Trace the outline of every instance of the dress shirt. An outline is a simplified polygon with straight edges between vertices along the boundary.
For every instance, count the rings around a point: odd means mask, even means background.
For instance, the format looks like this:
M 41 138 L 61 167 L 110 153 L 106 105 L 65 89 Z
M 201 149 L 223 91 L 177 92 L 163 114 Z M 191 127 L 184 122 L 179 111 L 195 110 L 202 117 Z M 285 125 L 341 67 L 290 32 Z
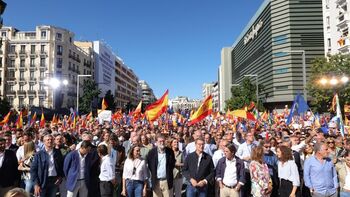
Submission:
M 193 152 L 195 152 L 196 149 L 195 142 L 192 142 L 188 144 L 185 149 L 185 154 L 186 152 L 185 156 L 187 157 L 187 155 Z M 213 153 L 212 153 L 208 144 L 205 144 L 204 147 L 204 152 L 210 155 L 211 157 Z
M 80 166 L 80 170 L 79 179 L 84 179 L 85 177 L 85 161 L 86 155 L 82 156 L 79 150 L 78 149 L 79 156 Z
M 216 167 L 218 162 L 221 158 L 225 156 L 223 150 L 219 149 L 216 151 L 215 151 L 212 158 L 215 169 Z
M 162 179 L 166 178 L 166 156 L 165 152 L 162 152 L 158 151 L 158 160 L 157 173 L 157 177 L 158 179 Z
M 236 160 L 237 159 L 228 160 L 226 157 L 226 166 L 224 174 L 224 177 L 222 182 L 226 185 L 232 187 L 230 186 L 235 186 L 237 183 Z
M 128 158 L 125 160 L 123 173 L 123 178 L 126 179 L 136 180 L 143 181 L 147 179 L 148 170 L 146 166 L 145 160 L 141 159 L 138 159 L 132 160 L 129 158 Z M 134 175 L 133 173 L 133 170 L 135 166 L 136 170 Z
M 16 153 L 17 160 L 20 161 L 23 159 L 24 159 L 24 146 L 23 145 L 19 147 Z
M 0 167 L 1 169 L 4 159 L 4 152 L 0 153 Z
M 255 144 L 253 143 L 249 144 L 249 145 L 245 142 L 239 146 L 237 151 L 236 156 L 243 160 L 243 158 L 248 157 L 252 156 L 251 155 L 252 150 L 255 146 Z M 245 168 L 248 169 L 249 169 L 249 163 L 251 162 L 245 161 L 244 162 Z
M 53 154 L 53 150 L 48 151 L 46 150 L 47 155 L 48 153 L 49 159 L 49 163 L 48 174 L 49 178 L 51 176 L 57 176 L 57 173 L 55 167 L 54 159 Z
M 315 156 L 311 156 L 305 161 L 304 166 L 304 178 L 305 184 L 308 188 L 313 189 L 318 193 L 327 196 L 334 194 L 339 186 L 337 174 L 334 165 L 330 159 L 324 159 L 323 163 L 320 162 Z
M 100 168 L 100 173 L 99 177 L 100 181 L 110 181 L 114 179 L 115 178 L 115 174 L 113 170 L 113 163 L 112 165 L 110 156 L 106 155 L 102 157 L 102 160 Z
M 278 175 L 279 179 L 282 179 L 287 180 L 292 182 L 293 186 L 297 186 L 296 187 L 300 186 L 300 181 L 298 169 L 296 164 L 294 160 L 290 160 L 282 164 L 282 162 L 278 162 Z

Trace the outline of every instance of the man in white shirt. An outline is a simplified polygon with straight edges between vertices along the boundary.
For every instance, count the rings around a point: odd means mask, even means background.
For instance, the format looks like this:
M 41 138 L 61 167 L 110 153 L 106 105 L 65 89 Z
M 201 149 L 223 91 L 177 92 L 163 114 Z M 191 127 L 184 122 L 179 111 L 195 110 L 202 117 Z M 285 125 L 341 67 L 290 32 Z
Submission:
M 195 141 L 200 138 L 204 138 L 202 137 L 202 133 L 201 130 L 197 130 L 193 135 L 194 141 L 188 144 L 185 149 L 185 157 L 187 157 L 187 155 L 196 151 L 196 148 Z M 210 155 L 211 156 L 213 155 L 212 150 L 211 152 L 210 148 L 208 144 L 205 144 L 204 147 L 204 152 Z
M 100 191 L 101 197 L 112 197 L 113 195 L 113 188 L 116 183 L 115 174 L 114 169 L 113 171 L 114 166 L 111 161 L 112 161 L 109 155 L 108 154 L 108 150 L 107 146 L 103 145 L 99 145 L 97 149 L 99 155 L 101 159 L 100 173 L 99 177 L 100 181 Z

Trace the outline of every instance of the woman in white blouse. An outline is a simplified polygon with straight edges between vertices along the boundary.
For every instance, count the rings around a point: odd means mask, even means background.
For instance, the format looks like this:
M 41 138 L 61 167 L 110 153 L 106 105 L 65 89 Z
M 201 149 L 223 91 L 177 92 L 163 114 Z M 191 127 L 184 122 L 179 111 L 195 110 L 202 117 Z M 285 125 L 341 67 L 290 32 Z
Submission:
M 146 187 L 148 171 L 145 161 L 141 158 L 140 153 L 140 147 L 138 146 L 132 146 L 129 152 L 128 157 L 126 160 L 124 164 L 123 177 L 123 186 L 122 193 L 120 193 L 124 196 L 133 197 L 137 197 L 146 196 Z
M 295 197 L 297 192 L 297 188 L 300 186 L 300 182 L 298 169 L 292 155 L 292 150 L 286 146 L 279 146 L 277 149 L 277 156 L 279 161 L 278 164 L 278 175 L 280 180 L 279 195 L 281 197 Z

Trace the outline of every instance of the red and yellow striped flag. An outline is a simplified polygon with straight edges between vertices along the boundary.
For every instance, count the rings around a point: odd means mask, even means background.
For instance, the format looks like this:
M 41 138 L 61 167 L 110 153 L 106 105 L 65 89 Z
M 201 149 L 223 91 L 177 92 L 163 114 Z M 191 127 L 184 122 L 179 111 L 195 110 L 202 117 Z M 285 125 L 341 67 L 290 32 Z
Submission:
M 204 101 L 195 113 L 191 116 L 188 124 L 191 125 L 196 123 L 204 119 L 204 118 L 212 113 L 212 97 L 210 94 Z
M 16 128 L 19 129 L 23 128 L 23 121 L 22 112 L 20 112 L 20 114 L 16 122 Z
M 39 128 L 44 128 L 45 126 L 45 119 L 43 111 L 42 113 L 39 126 L 41 127 Z
M 106 110 L 108 107 L 108 105 L 104 98 L 103 97 L 101 108 L 103 109 L 101 110 Z
M 7 124 L 10 118 L 11 112 L 10 110 L 8 113 L 0 123 L 0 125 L 2 125 Z
M 151 121 L 155 121 L 159 116 L 167 110 L 168 102 L 168 89 L 160 99 L 153 103 L 148 106 L 145 112 L 145 114 L 147 118 L 147 120 Z

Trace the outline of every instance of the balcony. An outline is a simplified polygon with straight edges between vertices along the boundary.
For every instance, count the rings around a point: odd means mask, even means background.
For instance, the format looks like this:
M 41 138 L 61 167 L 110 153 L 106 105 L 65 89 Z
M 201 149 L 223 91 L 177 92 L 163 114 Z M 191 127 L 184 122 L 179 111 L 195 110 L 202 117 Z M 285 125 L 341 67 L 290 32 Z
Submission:
M 21 82 L 25 82 L 27 80 L 23 77 L 20 77 L 19 80 Z
M 16 91 L 12 90 L 8 90 L 7 93 L 9 95 L 16 95 Z
M 28 90 L 28 95 L 36 95 L 36 91 L 34 90 Z
M 39 90 L 38 93 L 40 95 L 46 95 L 46 91 L 44 90 Z
M 17 55 L 15 51 L 10 51 L 8 54 L 9 57 L 17 57 Z
M 37 57 L 37 53 L 34 51 L 30 51 L 29 56 L 32 57 Z
M 18 90 L 17 93 L 19 95 L 26 95 L 26 91 L 22 90 Z
M 337 49 L 342 53 L 346 53 L 350 52 L 350 41 L 349 37 L 344 37 L 346 38 L 342 37 L 344 38 L 340 38 L 338 41 L 339 48 Z
M 30 80 L 28 81 L 32 82 L 36 82 L 36 78 L 32 77 L 28 79 Z
M 7 81 L 16 81 L 16 77 L 7 77 Z
M 6 68 L 9 70 L 16 70 L 16 69 L 15 65 L 10 65 Z
M 338 21 L 337 27 L 341 29 L 343 29 L 347 28 L 350 21 L 350 17 L 349 12 L 346 12 L 339 14 L 340 15 L 336 18 L 338 19 L 337 23 Z
M 41 50 L 39 54 L 41 55 L 39 56 L 47 56 L 47 52 L 42 50 Z
M 19 52 L 19 56 L 26 56 L 26 51 L 22 50 Z
M 24 65 L 21 66 L 20 64 L 19 70 L 24 71 L 28 70 L 27 69 Z

